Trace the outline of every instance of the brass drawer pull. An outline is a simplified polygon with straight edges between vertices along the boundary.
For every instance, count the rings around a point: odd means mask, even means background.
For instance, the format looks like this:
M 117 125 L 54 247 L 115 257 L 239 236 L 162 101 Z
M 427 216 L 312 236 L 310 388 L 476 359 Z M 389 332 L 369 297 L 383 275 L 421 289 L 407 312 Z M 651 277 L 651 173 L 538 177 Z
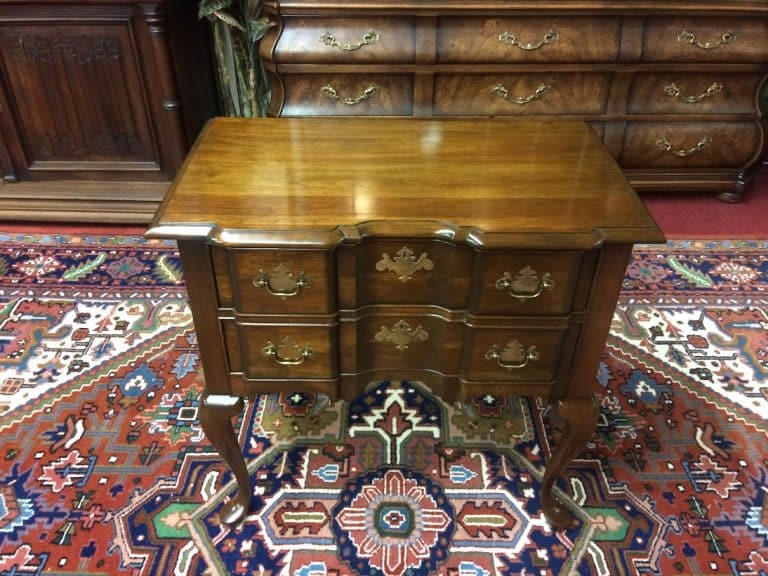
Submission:
M 371 83 L 358 97 L 349 97 L 345 98 L 339 95 L 336 89 L 330 84 L 326 84 L 321 89 L 321 93 L 330 99 L 348 105 L 357 105 L 364 101 L 369 99 L 379 92 L 379 88 Z
M 314 353 L 309 345 L 300 346 L 293 341 L 290 337 L 285 337 L 281 342 L 279 346 L 268 340 L 266 344 L 262 349 L 262 353 L 265 357 L 273 359 L 275 363 L 284 366 L 295 366 L 303 364 L 305 360 L 313 357 Z M 280 357 L 280 351 L 285 348 L 289 348 L 294 350 L 297 355 L 291 358 Z
M 429 339 L 429 334 L 419 325 L 412 329 L 407 322 L 401 320 L 394 324 L 392 329 L 382 325 L 379 330 L 375 335 L 376 342 L 388 342 L 394 344 L 397 349 L 402 352 L 408 349 L 409 345 L 419 341 L 425 341 Z
M 506 344 L 503 350 L 497 345 L 493 345 L 485 354 L 486 359 L 495 360 L 500 367 L 508 369 L 519 369 L 527 366 L 529 362 L 539 361 L 540 356 L 535 346 L 531 346 L 525 349 L 523 345 L 515 339 Z
M 558 33 L 554 30 L 550 28 L 545 34 L 541 41 L 532 43 L 520 43 L 516 36 L 506 31 L 502 32 L 497 39 L 501 42 L 527 51 L 539 49 L 547 45 L 554 43 L 558 38 Z
M 712 142 L 711 138 L 707 137 L 703 137 L 695 146 L 687 149 L 674 149 L 672 144 L 665 138 L 662 138 L 656 141 L 656 146 L 661 149 L 679 157 L 686 157 L 698 152 L 702 151 L 710 146 Z
M 281 263 L 274 268 L 272 274 L 267 273 L 263 269 L 259 271 L 259 275 L 253 281 L 253 285 L 260 288 L 264 288 L 272 295 L 284 298 L 298 295 L 303 289 L 311 286 L 311 281 L 305 278 L 303 270 L 299 272 L 296 278 L 290 268 L 286 265 Z
M 683 29 L 677 36 L 677 41 L 680 43 L 690 44 L 700 48 L 709 50 L 717 48 L 721 46 L 734 43 L 737 37 L 737 35 L 731 31 L 723 33 L 720 40 L 713 42 L 703 42 L 697 41 L 694 34 Z
M 544 273 L 540 278 L 535 270 L 528 266 L 517 272 L 513 280 L 511 273 L 505 271 L 503 276 L 495 282 L 495 287 L 499 290 L 504 291 L 508 291 L 509 295 L 523 301 L 537 298 L 542 294 L 545 289 L 550 290 L 554 287 L 554 283 L 551 279 L 549 272 Z
M 675 82 L 673 82 L 664 87 L 664 93 L 669 96 L 680 100 L 687 103 L 698 103 L 709 97 L 711 97 L 723 90 L 723 85 L 717 82 L 712 83 L 702 94 L 685 96 Z
M 414 273 L 420 270 L 424 270 L 428 271 L 433 269 L 434 263 L 429 257 L 427 253 L 423 253 L 417 258 L 409 247 L 403 246 L 397 253 L 394 259 L 391 259 L 388 253 L 383 253 L 381 259 L 377 261 L 375 266 L 378 271 L 389 271 L 394 272 L 403 283 L 409 281 Z
M 498 84 L 492 88 L 492 92 L 496 95 L 501 97 L 508 101 L 521 105 L 527 104 L 540 98 L 552 88 L 549 84 L 541 83 L 532 94 L 525 96 L 521 96 L 517 97 L 510 94 L 506 87 L 501 84 Z
M 319 41 L 326 46 L 337 48 L 343 51 L 354 51 L 368 45 L 376 43 L 380 40 L 380 34 L 371 28 L 363 37 L 359 42 L 340 43 L 335 36 L 328 32 L 323 33 L 320 37 Z

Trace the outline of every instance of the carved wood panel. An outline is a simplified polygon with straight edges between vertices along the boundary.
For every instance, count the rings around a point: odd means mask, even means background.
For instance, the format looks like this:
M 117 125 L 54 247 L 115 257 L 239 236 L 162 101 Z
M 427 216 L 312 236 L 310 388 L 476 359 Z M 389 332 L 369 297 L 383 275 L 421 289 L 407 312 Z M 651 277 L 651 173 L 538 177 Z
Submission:
M 0 53 L 8 97 L 8 106 L 20 139 L 16 163 L 21 171 L 29 174 L 42 170 L 72 170 L 74 162 L 82 170 L 106 170 L 109 163 L 117 162 L 124 168 L 159 169 L 157 152 L 153 144 L 150 119 L 129 22 L 114 23 L 96 22 L 85 24 L 53 24 L 47 23 L 8 23 L 0 27 Z

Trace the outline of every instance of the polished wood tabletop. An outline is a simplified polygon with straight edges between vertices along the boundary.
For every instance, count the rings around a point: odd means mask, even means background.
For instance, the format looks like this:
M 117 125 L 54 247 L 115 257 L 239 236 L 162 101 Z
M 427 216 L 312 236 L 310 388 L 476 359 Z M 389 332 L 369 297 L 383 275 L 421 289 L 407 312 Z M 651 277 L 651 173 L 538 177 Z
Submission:
M 313 229 L 324 230 L 371 221 L 402 222 L 433 221 L 493 234 L 499 232 L 596 235 L 599 242 L 623 241 L 630 236 L 634 242 L 662 241 L 660 232 L 595 132 L 582 122 L 514 119 L 430 120 L 426 119 L 335 118 L 270 118 L 250 119 L 216 118 L 208 123 L 151 226 L 150 236 L 179 237 L 179 224 L 217 224 L 214 234 L 225 235 L 227 231 Z

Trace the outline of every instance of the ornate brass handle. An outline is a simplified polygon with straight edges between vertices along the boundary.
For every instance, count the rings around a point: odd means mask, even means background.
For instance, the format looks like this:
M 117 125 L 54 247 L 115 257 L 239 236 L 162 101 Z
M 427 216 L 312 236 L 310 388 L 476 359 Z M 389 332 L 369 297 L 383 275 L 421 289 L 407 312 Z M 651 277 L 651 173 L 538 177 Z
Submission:
M 656 146 L 661 149 L 679 157 L 686 157 L 703 150 L 710 146 L 712 142 L 711 138 L 707 137 L 703 137 L 695 146 L 687 149 L 674 149 L 672 144 L 665 138 L 662 138 L 656 141 Z
M 731 44 L 736 41 L 737 35 L 731 31 L 726 32 L 722 34 L 720 40 L 712 42 L 703 42 L 697 41 L 694 34 L 683 29 L 677 36 L 677 41 L 680 43 L 684 43 L 693 45 L 703 49 L 714 49 L 724 45 Z
M 540 356 L 535 346 L 531 346 L 525 349 L 521 343 L 516 340 L 511 340 L 503 349 L 498 345 L 493 345 L 485 354 L 486 359 L 495 360 L 499 366 L 508 369 L 519 369 L 527 366 L 529 362 L 533 362 L 539 360 Z
M 703 93 L 696 95 L 683 95 L 681 90 L 674 81 L 664 87 L 664 93 L 669 96 L 680 100 L 687 103 L 697 103 L 702 101 L 706 98 L 711 97 L 723 90 L 723 85 L 717 82 L 712 83 Z
M 527 104 L 535 100 L 540 98 L 550 90 L 551 86 L 542 82 L 534 92 L 526 96 L 512 96 L 507 89 L 501 83 L 493 87 L 492 92 L 496 95 L 501 97 L 508 101 L 521 105 Z
M 347 97 L 345 98 L 339 95 L 336 89 L 331 84 L 327 84 L 321 87 L 321 93 L 331 99 L 347 105 L 357 105 L 377 94 L 379 88 L 371 83 L 358 97 Z
M 274 268 L 271 275 L 262 269 L 259 274 L 252 282 L 254 286 L 267 289 L 266 290 L 272 295 L 284 298 L 298 295 L 303 289 L 311 286 L 311 281 L 305 278 L 303 270 L 299 272 L 296 278 L 290 268 L 286 265 L 281 263 Z
M 549 272 L 544 273 L 540 279 L 536 271 L 527 265 L 525 268 L 517 272 L 513 280 L 511 273 L 505 271 L 503 276 L 495 282 L 495 287 L 499 290 L 504 291 L 508 291 L 509 295 L 523 301 L 534 299 L 540 296 L 545 289 L 550 290 L 554 287 L 554 283 L 551 279 Z
M 354 51 L 360 49 L 361 47 L 376 43 L 379 41 L 380 37 L 379 33 L 372 29 L 364 35 L 360 41 L 345 43 L 340 43 L 335 36 L 328 32 L 323 33 L 320 37 L 319 41 L 325 45 L 336 48 L 343 51 Z
M 527 50 L 527 51 L 539 49 L 547 45 L 554 43 L 558 38 L 558 33 L 554 30 L 550 28 L 545 34 L 542 40 L 538 42 L 528 43 L 520 43 L 516 36 L 506 31 L 503 32 L 499 35 L 498 40 L 503 43 L 516 47 L 522 50 Z
M 262 353 L 265 357 L 273 359 L 275 363 L 284 366 L 295 366 L 303 364 L 305 360 L 311 358 L 314 354 L 313 350 L 308 345 L 300 346 L 293 341 L 290 337 L 286 337 L 281 342 L 279 346 L 268 340 L 266 344 L 262 349 Z M 291 348 L 295 350 L 297 355 L 291 358 L 285 358 L 280 356 L 280 350 L 284 348 Z
M 407 322 L 400 320 L 391 329 L 382 325 L 379 330 L 375 335 L 376 342 L 390 342 L 401 352 L 407 350 L 412 343 L 420 341 L 425 341 L 429 339 L 429 334 L 419 325 L 412 329 Z
M 378 271 L 389 271 L 394 272 L 403 283 L 409 281 L 414 273 L 420 270 L 424 270 L 428 271 L 433 269 L 434 263 L 429 257 L 427 253 L 422 253 L 417 259 L 412 250 L 404 245 L 397 253 L 394 259 L 390 258 L 389 254 L 383 252 L 381 260 L 377 261 L 375 266 Z

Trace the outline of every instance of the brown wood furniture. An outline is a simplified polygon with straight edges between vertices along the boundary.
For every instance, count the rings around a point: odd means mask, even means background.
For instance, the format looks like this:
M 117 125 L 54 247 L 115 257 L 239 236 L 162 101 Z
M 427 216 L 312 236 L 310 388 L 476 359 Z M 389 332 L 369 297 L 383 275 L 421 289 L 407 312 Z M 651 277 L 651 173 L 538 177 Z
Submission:
M 187 0 L 0 0 L 0 213 L 0 219 L 63 220 L 113 222 L 148 222 L 160 202 L 203 122 L 215 113 L 215 88 L 212 78 L 206 24 L 198 21 L 196 7 Z
M 226 506 L 221 519 L 231 524 L 244 517 L 250 496 L 249 474 L 229 418 L 242 409 L 244 397 L 259 393 L 296 390 L 324 393 L 332 399 L 356 397 L 371 381 L 396 378 L 423 381 L 449 402 L 484 393 L 537 395 L 557 403 L 568 426 L 544 473 L 542 499 L 546 515 L 557 526 L 567 525 L 572 517 L 552 496 L 553 481 L 595 430 L 597 411 L 592 394 L 597 369 L 633 242 L 663 242 L 662 235 L 596 134 L 582 122 L 333 118 L 286 119 L 216 119 L 206 127 L 146 234 L 151 237 L 174 238 L 179 244 L 206 382 L 199 412 L 203 428 L 235 474 L 240 492 Z
M 765 125 L 758 102 L 768 69 L 768 3 L 763 0 L 409 0 L 264 0 L 263 5 L 275 25 L 259 47 L 274 89 L 270 114 L 288 116 L 315 115 L 382 115 L 435 117 L 508 116 L 554 117 L 587 120 L 599 134 L 637 190 L 713 190 L 724 200 L 737 201 L 763 154 Z

